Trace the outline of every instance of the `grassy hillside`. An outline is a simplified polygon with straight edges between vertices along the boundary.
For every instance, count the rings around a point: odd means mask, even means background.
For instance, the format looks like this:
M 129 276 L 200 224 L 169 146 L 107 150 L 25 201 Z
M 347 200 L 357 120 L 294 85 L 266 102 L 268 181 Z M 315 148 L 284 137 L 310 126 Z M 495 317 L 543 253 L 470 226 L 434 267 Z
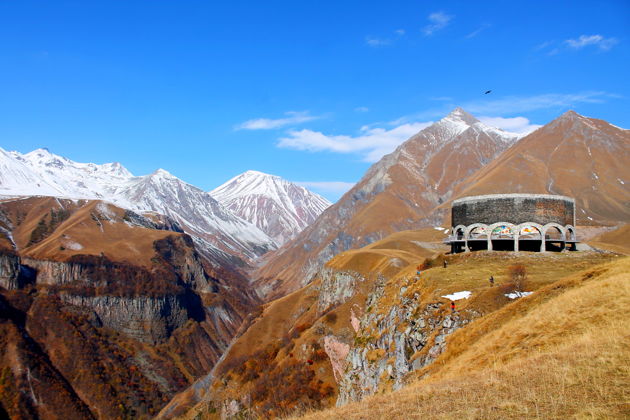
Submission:
M 423 307 L 437 303 L 441 306 L 436 314 L 437 318 L 450 314 L 449 301 L 441 296 L 464 290 L 472 292 L 471 298 L 457 301 L 457 309 L 463 318 L 478 319 L 452 335 L 450 340 L 489 317 L 499 313 L 509 314 L 521 304 L 504 296 L 515 289 L 507 269 L 513 264 L 523 264 L 528 272 L 524 290 L 534 291 L 552 287 L 567 276 L 623 258 L 609 253 L 587 252 L 566 253 L 488 252 L 462 254 L 444 257 L 440 252 L 440 243 L 443 233 L 431 230 L 399 232 L 362 249 L 347 251 L 333 258 L 311 284 L 289 295 L 266 304 L 263 311 L 233 344 L 224 361 L 215 372 L 216 377 L 211 386 L 206 385 L 193 387 L 173 401 L 171 414 L 177 413 L 185 418 L 219 418 L 227 403 L 237 402 L 239 408 L 233 412 L 248 418 L 286 416 L 298 409 L 332 407 L 338 396 L 338 379 L 334 375 L 330 354 L 326 353 L 326 340 L 332 337 L 339 343 L 355 347 L 365 340 L 379 339 L 384 331 L 365 326 L 358 331 L 356 325 L 367 314 L 386 314 L 404 298 L 410 300 L 416 294 Z M 350 411 L 323 413 L 320 418 L 344 418 Z M 346 273 L 353 273 L 352 287 L 338 285 Z M 380 384 L 379 393 L 391 389 L 392 382 L 385 380 Z M 433 377 L 433 371 L 418 370 L 409 374 L 409 378 L 430 373 Z M 192 393 L 199 394 L 201 388 L 206 396 L 196 405 Z M 401 319 L 397 329 L 401 331 L 408 327 L 409 319 Z M 418 264 L 425 265 L 419 278 L 415 278 Z M 355 418 L 374 418 L 369 414 L 372 408 L 366 408 L 365 414 Z M 326 296 L 340 298 L 322 306 Z M 370 298 L 380 286 L 382 291 L 376 300 Z M 369 353 L 375 357 L 383 357 L 378 349 Z M 441 358 L 429 367 L 443 364 Z M 458 349 L 448 341 L 447 349 Z M 491 285 L 487 279 L 494 276 L 495 284 Z M 260 393 L 271 386 L 274 392 Z M 498 318 L 497 325 L 506 322 L 504 318 Z M 533 301 L 533 295 L 521 302 Z M 469 344 L 464 343 L 458 348 L 466 348 Z M 442 267 L 446 258 L 447 268 Z
M 397 392 L 371 396 L 361 402 L 306 415 L 304 419 L 433 418 L 627 418 L 630 414 L 630 338 L 630 325 L 627 321 L 630 310 L 630 258 L 626 257 L 578 272 L 541 288 L 534 294 L 511 303 L 455 332 L 447 341 L 446 351 L 431 365 L 415 373 L 416 379 L 408 386 Z
M 597 248 L 605 249 L 627 255 L 630 255 L 630 244 L 628 240 L 630 236 L 630 225 L 624 224 L 613 230 L 596 236 L 588 241 L 588 244 Z

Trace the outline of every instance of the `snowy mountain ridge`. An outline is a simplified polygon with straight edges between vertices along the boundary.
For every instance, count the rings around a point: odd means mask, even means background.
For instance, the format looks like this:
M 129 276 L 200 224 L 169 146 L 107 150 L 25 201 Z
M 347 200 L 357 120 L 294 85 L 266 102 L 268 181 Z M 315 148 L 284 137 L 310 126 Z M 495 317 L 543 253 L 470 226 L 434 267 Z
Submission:
M 89 163 L 79 163 L 52 153 L 46 149 L 38 149 L 28 153 L 8 152 L 0 149 L 0 196 L 52 196 L 75 199 L 100 199 L 130 210 L 141 212 L 156 212 L 170 217 L 179 223 L 186 232 L 203 239 L 205 243 L 211 244 L 214 249 L 206 250 L 211 254 L 225 259 L 228 254 L 251 260 L 276 247 L 275 241 L 254 225 L 234 215 L 206 192 L 183 181 L 161 168 L 146 176 L 135 176 L 119 163 L 108 163 L 100 165 Z
M 471 129 L 491 135 L 494 139 L 510 144 L 514 142 L 524 135 L 510 132 L 484 124 L 475 117 L 458 106 L 446 116 L 428 128 L 431 130 L 426 130 L 426 134 L 432 135 L 431 131 L 437 134 L 433 137 L 434 142 L 438 140 L 442 143 L 447 143 L 453 140 L 469 129 Z M 424 129 L 421 133 L 425 133 Z
M 254 224 L 274 239 L 279 246 L 294 237 L 317 218 L 331 203 L 327 200 L 303 187 L 285 180 L 281 177 L 250 170 L 235 177 L 210 192 L 211 195 L 236 215 Z

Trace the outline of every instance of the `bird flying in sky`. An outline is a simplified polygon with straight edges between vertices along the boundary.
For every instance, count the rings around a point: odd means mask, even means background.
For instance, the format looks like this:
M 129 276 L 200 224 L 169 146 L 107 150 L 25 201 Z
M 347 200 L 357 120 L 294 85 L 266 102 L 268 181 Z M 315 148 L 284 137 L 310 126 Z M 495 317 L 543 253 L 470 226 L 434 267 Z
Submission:
M 492 92 L 492 90 L 488 90 L 483 94 L 488 94 Z

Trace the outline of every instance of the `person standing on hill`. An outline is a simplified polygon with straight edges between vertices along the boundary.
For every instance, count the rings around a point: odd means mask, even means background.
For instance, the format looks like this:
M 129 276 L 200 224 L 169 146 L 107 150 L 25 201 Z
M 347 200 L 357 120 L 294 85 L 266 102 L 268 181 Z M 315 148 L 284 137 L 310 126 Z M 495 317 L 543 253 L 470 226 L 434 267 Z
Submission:
M 455 301 L 451 301 L 451 308 L 452 312 L 455 312 Z
M 494 279 L 492 275 L 491 275 L 489 279 L 489 280 L 491 287 L 494 286 Z

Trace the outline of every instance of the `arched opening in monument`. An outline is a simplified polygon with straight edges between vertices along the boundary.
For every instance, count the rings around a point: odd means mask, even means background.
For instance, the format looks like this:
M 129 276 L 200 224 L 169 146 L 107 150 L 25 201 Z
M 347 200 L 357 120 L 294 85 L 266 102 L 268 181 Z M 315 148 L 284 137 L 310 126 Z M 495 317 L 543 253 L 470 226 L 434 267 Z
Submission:
M 550 226 L 545 233 L 545 247 L 547 251 L 562 251 L 565 247 L 565 234 L 562 229 L 557 226 Z
M 518 245 L 519 251 L 531 251 L 536 252 L 540 250 L 542 238 L 542 234 L 539 228 L 535 226 L 531 225 L 522 225 L 519 232 Z
M 464 228 L 458 228 L 455 233 L 455 236 L 457 240 L 463 240 L 464 238 Z
M 514 227 L 507 224 L 502 224 L 494 227 L 491 232 L 492 249 L 499 251 L 514 251 Z
M 483 226 L 477 226 L 470 231 L 468 237 L 468 243 L 470 251 L 487 250 L 488 248 L 488 237 L 487 228 Z

